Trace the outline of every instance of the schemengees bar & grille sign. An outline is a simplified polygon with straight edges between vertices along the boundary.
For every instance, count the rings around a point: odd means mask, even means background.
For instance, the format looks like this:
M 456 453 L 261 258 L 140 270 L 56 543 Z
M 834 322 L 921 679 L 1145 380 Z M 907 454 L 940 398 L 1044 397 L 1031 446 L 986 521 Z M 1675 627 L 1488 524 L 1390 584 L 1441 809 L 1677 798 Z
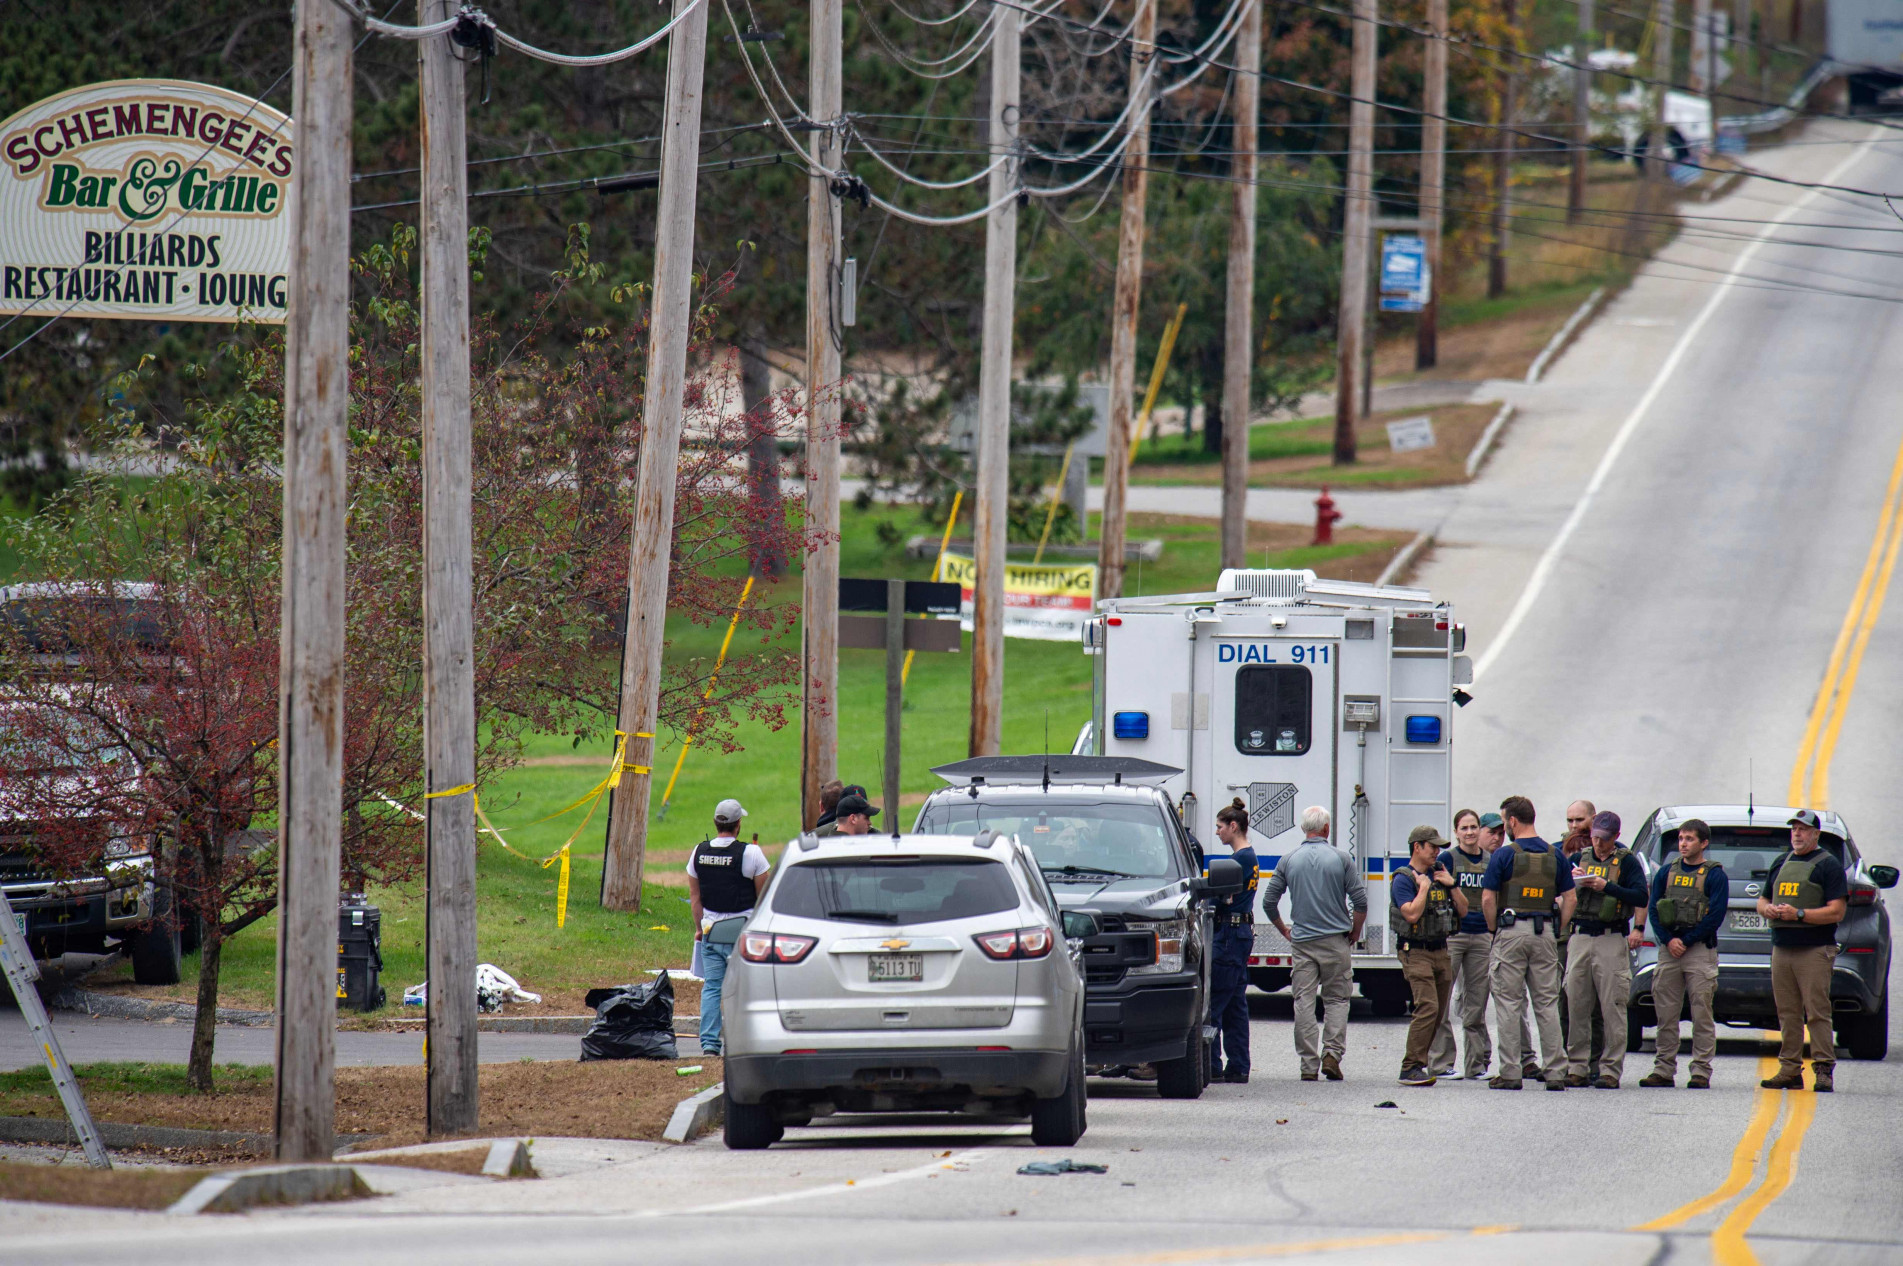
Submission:
M 179 321 L 285 321 L 290 255 L 289 191 L 295 172 L 291 119 L 261 102 L 211 85 L 141 78 L 87 85 L 38 102 L 0 123 L 0 312 Z

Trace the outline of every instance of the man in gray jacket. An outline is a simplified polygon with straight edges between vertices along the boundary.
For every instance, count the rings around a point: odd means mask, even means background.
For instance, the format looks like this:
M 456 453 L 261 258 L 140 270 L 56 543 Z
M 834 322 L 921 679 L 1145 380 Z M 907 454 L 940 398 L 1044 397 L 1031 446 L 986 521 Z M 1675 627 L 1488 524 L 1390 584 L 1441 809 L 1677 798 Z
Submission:
M 1264 888 L 1263 909 L 1276 930 L 1290 941 L 1294 1011 L 1294 1035 L 1302 1080 L 1340 1080 L 1352 986 L 1352 948 L 1361 937 L 1368 901 L 1364 880 L 1353 858 L 1333 847 L 1329 840 L 1331 825 L 1329 811 L 1316 805 L 1303 811 L 1299 824 L 1306 838 L 1279 861 Z M 1290 896 L 1293 928 L 1283 922 L 1279 908 L 1284 892 Z M 1314 1010 L 1318 993 L 1324 1006 L 1324 1023 L 1319 1032 Z

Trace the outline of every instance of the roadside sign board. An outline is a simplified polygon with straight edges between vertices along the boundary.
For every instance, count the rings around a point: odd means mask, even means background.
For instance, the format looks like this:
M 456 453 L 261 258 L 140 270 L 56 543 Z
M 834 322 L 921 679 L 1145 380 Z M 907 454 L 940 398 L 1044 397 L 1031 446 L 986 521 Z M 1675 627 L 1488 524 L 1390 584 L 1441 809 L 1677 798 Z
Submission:
M 1066 565 L 1007 563 L 1004 582 L 1004 636 L 1040 640 L 1081 641 L 1083 627 L 1094 608 L 1098 570 L 1095 564 Z M 962 593 L 962 628 L 972 630 L 972 606 L 976 572 L 975 561 L 968 556 L 946 553 L 940 575 L 960 586 Z
M 1385 424 L 1392 452 L 1405 452 L 1427 449 L 1435 446 L 1436 442 L 1431 415 L 1421 415 Z
M 956 615 L 960 612 L 961 592 L 959 586 L 953 583 L 909 580 L 905 582 L 905 610 L 907 614 L 942 616 Z M 884 612 L 887 608 L 887 580 L 843 577 L 839 581 L 839 604 L 842 611 Z
M 1417 235 L 1392 233 L 1383 236 L 1380 273 L 1380 309 L 1384 311 L 1413 312 L 1421 311 L 1427 300 L 1430 281 L 1425 256 L 1424 239 Z
M 297 170 L 290 118 L 260 101 L 211 85 L 159 78 L 99 82 L 46 98 L 0 122 L 0 313 L 177 321 L 283 323 L 288 297 L 291 183 Z

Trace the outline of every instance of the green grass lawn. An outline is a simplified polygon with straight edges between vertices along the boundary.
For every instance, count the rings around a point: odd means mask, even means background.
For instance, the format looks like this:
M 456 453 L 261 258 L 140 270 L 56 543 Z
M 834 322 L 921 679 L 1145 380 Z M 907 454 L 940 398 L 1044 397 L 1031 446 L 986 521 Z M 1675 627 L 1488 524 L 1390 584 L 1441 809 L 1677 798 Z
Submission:
M 525 764 L 500 775 L 482 791 L 484 808 L 522 858 L 482 837 L 477 866 L 479 958 L 514 974 L 529 991 L 562 992 L 638 979 L 643 969 L 687 965 L 692 943 L 685 889 L 649 883 L 640 913 L 609 912 L 598 905 L 605 830 L 605 803 L 573 845 L 571 887 L 565 928 L 555 926 L 557 869 L 538 864 L 581 825 L 585 810 L 538 822 L 586 792 L 605 774 L 612 751 L 606 738 L 576 745 L 571 735 L 532 735 L 525 758 L 592 756 L 590 764 Z M 709 834 L 712 805 L 735 796 L 750 810 L 746 826 L 774 855 L 798 830 L 799 735 L 796 702 L 781 730 L 743 722 L 738 752 L 691 748 L 665 820 L 658 820 L 661 796 L 680 747 L 664 740 L 652 784 L 650 848 L 661 854 L 651 870 L 679 873 L 683 851 Z M 1005 751 L 1042 751 L 1047 730 L 1052 750 L 1068 751 L 1091 706 L 1091 662 L 1076 644 L 1009 639 L 1005 645 Z M 921 793 L 941 784 L 928 768 L 966 756 L 969 719 L 969 634 L 960 654 L 919 654 L 909 678 L 903 713 L 903 793 Z M 884 656 L 879 650 L 841 652 L 838 761 L 841 778 L 866 784 L 878 801 L 882 784 Z M 1138 516 L 1132 533 L 1166 539 L 1164 557 L 1130 569 L 1128 592 L 1152 594 L 1206 589 L 1215 582 L 1218 548 L 1215 523 L 1151 523 Z M 842 575 L 928 577 L 932 564 L 883 544 L 875 528 L 883 520 L 903 536 L 934 529 L 909 508 L 882 507 L 843 516 Z M 370 891 L 382 914 L 383 979 L 394 1012 L 404 987 L 424 979 L 422 883 Z M 269 1006 L 273 991 L 275 921 L 267 917 L 227 943 L 223 963 L 222 995 L 230 1005 Z M 725 627 L 706 628 L 670 621 L 670 656 L 714 655 Z M 1260 565 L 1308 567 L 1366 550 L 1367 545 L 1338 545 L 1265 554 Z M 796 574 L 761 596 L 765 602 L 798 601 Z M 198 957 L 191 956 L 175 996 L 193 998 Z M 743 634 L 735 642 L 735 653 L 761 649 Z M 916 808 L 902 808 L 898 819 L 908 828 Z

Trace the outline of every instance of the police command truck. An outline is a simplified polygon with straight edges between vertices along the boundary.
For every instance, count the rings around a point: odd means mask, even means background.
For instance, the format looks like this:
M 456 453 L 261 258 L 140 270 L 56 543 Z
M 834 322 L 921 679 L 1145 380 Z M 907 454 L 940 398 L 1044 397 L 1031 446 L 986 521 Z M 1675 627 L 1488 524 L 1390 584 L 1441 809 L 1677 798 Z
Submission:
M 1250 809 L 1251 840 L 1265 872 L 1303 838 L 1297 824 L 1304 808 L 1319 804 L 1332 815 L 1334 844 L 1353 855 L 1369 885 L 1368 917 L 1353 957 L 1357 983 L 1380 1014 L 1401 1014 L 1409 996 L 1399 965 L 1386 885 L 1390 874 L 1408 863 L 1407 833 L 1425 823 L 1450 839 L 1452 720 L 1473 674 L 1462 627 L 1424 590 L 1317 578 L 1311 570 L 1223 570 L 1216 592 L 1103 600 L 1084 630 L 1085 652 L 1094 655 L 1093 718 L 1078 739 L 1078 751 L 1141 758 L 1180 769 L 1163 784 L 1195 839 L 1213 842 L 1215 811 L 1240 796 Z M 1270 992 L 1289 983 L 1290 947 L 1258 910 L 1250 980 Z

